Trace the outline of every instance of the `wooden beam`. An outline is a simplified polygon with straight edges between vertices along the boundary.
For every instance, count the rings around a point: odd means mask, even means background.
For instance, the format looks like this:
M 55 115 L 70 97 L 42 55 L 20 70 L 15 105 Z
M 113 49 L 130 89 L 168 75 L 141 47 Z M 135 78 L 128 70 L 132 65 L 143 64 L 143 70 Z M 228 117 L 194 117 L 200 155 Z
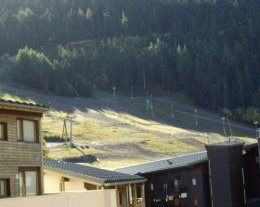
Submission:
M 117 207 L 120 207 L 120 203 L 119 194 L 119 189 L 117 185 L 116 188 L 116 197 L 117 203 Z
M 0 108 L 0 114 L 16 115 L 17 116 L 25 116 L 36 117 L 40 118 L 42 117 L 42 113 L 40 112 L 24 111 L 22 111 L 14 109 L 13 110 L 9 109 L 4 109 Z
M 64 192 L 65 190 L 65 184 L 64 177 L 61 177 L 60 180 L 60 192 Z
M 133 205 L 134 207 L 137 206 L 137 194 L 136 183 L 134 183 L 133 186 Z
M 126 193 L 127 199 L 126 197 L 127 201 L 127 206 L 130 206 L 129 193 L 129 186 L 131 185 L 127 185 L 126 188 Z
M 142 206 L 145 207 L 146 206 L 145 201 L 145 183 L 142 183 L 142 187 L 141 194 L 143 199 L 143 203 Z

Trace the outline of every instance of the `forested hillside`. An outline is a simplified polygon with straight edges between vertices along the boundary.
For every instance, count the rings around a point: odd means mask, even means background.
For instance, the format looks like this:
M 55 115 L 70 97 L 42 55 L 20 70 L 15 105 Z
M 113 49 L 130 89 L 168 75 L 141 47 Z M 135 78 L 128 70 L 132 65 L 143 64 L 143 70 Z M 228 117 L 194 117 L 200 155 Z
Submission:
M 192 97 L 195 103 L 214 111 L 223 108 L 230 108 L 239 116 L 246 111 L 254 114 L 258 110 L 248 107 L 260 107 L 260 1 L 256 0 L 111 0 L 0 0 L 0 51 L 2 55 L 8 53 L 14 55 L 18 53 L 16 65 L 8 71 L 9 78 L 31 87 L 68 96 L 90 96 L 95 88 L 111 91 L 111 86 L 116 86 L 119 91 L 129 93 L 131 86 L 136 90 L 150 91 L 156 88 L 172 91 L 181 91 Z M 260 117 L 253 117 L 249 119 L 260 119 Z

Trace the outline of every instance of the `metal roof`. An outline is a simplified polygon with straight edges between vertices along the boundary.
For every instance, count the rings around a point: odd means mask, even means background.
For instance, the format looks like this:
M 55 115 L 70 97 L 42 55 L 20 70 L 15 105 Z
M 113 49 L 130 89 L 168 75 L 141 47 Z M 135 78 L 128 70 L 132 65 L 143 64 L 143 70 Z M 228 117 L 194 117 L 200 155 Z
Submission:
M 217 148 L 227 148 L 241 146 L 243 147 L 245 144 L 244 142 L 221 142 L 223 143 L 218 143 L 214 144 L 206 145 L 206 147 Z
M 193 165 L 207 161 L 207 153 L 208 152 L 204 151 L 202 152 L 194 153 L 186 155 L 179 156 L 171 158 L 160 160 L 142 164 L 127 167 L 115 169 L 117 170 L 114 171 L 118 172 L 125 173 L 133 175 L 141 174 L 146 174 L 154 172 L 167 170 L 190 166 Z
M 25 102 L 21 102 L 17 101 L 7 100 L 0 98 L 0 104 L 12 105 L 19 106 L 34 107 L 46 109 L 50 108 L 48 107 L 50 106 L 39 104 L 37 104 Z
M 68 162 L 66 162 L 55 160 L 48 158 L 44 158 L 43 161 L 44 168 L 51 170 L 57 170 L 77 176 L 77 175 L 83 177 L 87 179 L 93 179 L 97 182 L 107 184 L 116 183 L 133 182 L 138 181 L 142 182 L 146 180 L 146 179 L 140 176 L 136 175 L 131 175 L 102 169 L 86 166 Z

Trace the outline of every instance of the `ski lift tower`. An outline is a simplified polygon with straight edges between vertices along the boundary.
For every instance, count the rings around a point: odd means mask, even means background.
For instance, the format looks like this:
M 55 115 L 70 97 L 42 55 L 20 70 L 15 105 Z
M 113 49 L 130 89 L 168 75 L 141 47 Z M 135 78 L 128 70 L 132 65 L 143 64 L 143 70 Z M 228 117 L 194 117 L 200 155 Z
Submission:
M 75 114 L 67 114 L 67 117 L 70 121 L 70 143 L 69 144 L 71 148 L 73 145 L 73 139 L 72 141 L 73 137 L 72 130 L 73 119 L 77 118 L 76 117 Z

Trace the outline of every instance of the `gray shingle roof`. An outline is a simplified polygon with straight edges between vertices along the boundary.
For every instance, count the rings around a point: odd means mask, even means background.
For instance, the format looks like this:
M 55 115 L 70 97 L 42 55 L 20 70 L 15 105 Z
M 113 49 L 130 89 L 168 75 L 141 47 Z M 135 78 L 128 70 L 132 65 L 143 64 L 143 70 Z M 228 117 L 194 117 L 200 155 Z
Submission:
M 59 161 L 48 158 L 44 158 L 43 161 L 44 167 L 61 170 L 65 172 L 79 175 L 84 176 L 87 178 L 93 178 L 102 183 L 108 184 L 111 183 L 132 182 L 137 181 L 145 181 L 145 178 L 142 177 L 137 175 L 132 175 L 111 171 L 97 168 L 86 166 L 81 165 L 68 162 Z
M 166 170 L 171 169 L 179 168 L 189 166 L 203 162 L 207 160 L 207 153 L 208 152 L 204 151 L 202 152 L 194 153 L 186 155 L 170 158 L 151 162 L 128 167 L 120 168 L 116 169 L 115 171 L 123 173 L 125 173 L 133 175 L 141 174 L 145 174 L 153 172 Z
M 0 103 L 12 105 L 19 105 L 24 106 L 35 107 L 44 108 L 48 109 L 49 107 L 50 106 L 39 104 L 30 103 L 24 102 L 14 101 L 2 99 L 0 97 Z

